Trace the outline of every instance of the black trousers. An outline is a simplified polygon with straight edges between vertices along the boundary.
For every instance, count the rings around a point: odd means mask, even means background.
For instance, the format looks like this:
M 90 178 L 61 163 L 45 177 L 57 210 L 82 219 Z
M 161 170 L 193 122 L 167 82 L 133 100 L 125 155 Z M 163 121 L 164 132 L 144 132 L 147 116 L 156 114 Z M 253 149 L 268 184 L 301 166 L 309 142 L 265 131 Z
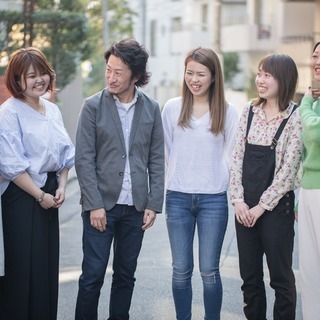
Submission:
M 57 316 L 59 252 L 59 232 L 58 209 L 43 210 L 35 199 L 11 182 L 2 197 L 2 207 L 5 255 L 5 276 L 1 278 L 0 291 L 0 319 L 5 320 L 55 320 Z M 46 192 L 54 194 L 57 188 L 56 173 L 49 173 L 45 187 L 41 188 Z
M 263 262 L 263 256 L 266 255 L 266 260 L 270 275 L 270 285 L 275 291 L 275 300 L 273 314 L 273 320 L 295 320 L 296 296 L 295 279 L 292 267 L 292 256 L 294 244 L 294 215 L 293 211 L 294 199 L 292 192 L 284 196 L 277 207 L 272 211 L 266 211 L 258 220 L 256 224 L 253 228 L 244 227 L 235 218 L 239 256 L 240 273 L 243 280 L 243 284 L 241 288 L 244 296 L 244 312 L 247 319 L 252 320 L 266 320 L 266 296 L 264 283 Z

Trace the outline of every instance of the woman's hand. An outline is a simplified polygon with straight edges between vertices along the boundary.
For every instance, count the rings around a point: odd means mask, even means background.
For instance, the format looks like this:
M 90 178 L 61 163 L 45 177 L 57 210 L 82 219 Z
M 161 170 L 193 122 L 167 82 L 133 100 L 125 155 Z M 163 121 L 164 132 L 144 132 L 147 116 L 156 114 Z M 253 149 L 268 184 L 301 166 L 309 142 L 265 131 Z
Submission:
M 307 91 L 305 92 L 305 96 L 309 96 L 313 97 L 314 100 L 317 100 L 320 96 L 320 88 L 313 87 L 309 87 Z
M 42 202 L 39 202 L 40 205 L 43 209 L 56 208 L 56 202 L 54 196 L 48 193 L 45 193 L 41 201 Z
M 65 188 L 61 187 L 59 187 L 56 191 L 56 193 L 54 199 L 56 203 L 56 208 L 60 208 L 63 203 L 65 199 Z
M 252 216 L 251 227 L 253 227 L 256 223 L 257 221 L 262 215 L 265 211 L 266 210 L 259 205 L 256 205 L 256 206 L 252 208 L 249 210 L 250 214 L 251 218 Z
M 68 168 L 63 168 L 60 173 L 59 185 L 55 193 L 55 195 L 54 199 L 56 203 L 55 209 L 56 208 L 60 208 L 63 203 L 65 200 L 65 195 L 68 178 L 68 174 L 69 170 Z
M 237 221 L 241 224 L 247 227 L 251 227 L 252 219 L 249 209 L 248 205 L 244 202 L 236 202 L 235 205 L 235 212 Z

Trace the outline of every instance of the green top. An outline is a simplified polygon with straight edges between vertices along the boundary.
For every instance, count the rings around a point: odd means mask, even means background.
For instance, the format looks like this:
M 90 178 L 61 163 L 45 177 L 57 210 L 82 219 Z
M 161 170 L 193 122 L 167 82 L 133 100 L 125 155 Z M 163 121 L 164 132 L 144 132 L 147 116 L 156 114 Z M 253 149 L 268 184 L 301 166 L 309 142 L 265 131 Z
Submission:
M 304 145 L 303 160 L 303 174 L 302 178 L 301 185 L 304 189 L 320 189 L 320 99 L 314 102 L 314 99 L 310 96 L 305 96 L 302 100 L 299 110 L 302 124 L 303 132 L 303 141 Z

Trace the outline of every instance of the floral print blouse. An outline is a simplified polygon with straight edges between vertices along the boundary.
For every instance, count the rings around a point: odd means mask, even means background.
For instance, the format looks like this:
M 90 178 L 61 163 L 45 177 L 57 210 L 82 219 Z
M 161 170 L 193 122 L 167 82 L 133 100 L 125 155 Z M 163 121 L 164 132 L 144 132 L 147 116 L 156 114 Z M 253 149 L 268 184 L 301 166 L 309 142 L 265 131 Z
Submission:
M 276 149 L 276 164 L 274 178 L 272 183 L 262 195 L 260 199 L 259 205 L 265 209 L 270 211 L 274 209 L 280 200 L 288 191 L 293 190 L 298 187 L 298 182 L 297 175 L 300 168 L 303 148 L 302 137 L 302 128 L 298 110 L 295 110 L 288 121 L 279 139 Z M 244 201 L 242 181 L 242 171 L 245 146 L 245 139 L 248 114 L 251 102 L 243 111 L 240 121 L 233 149 L 231 167 L 230 195 L 232 203 Z M 249 144 L 264 145 L 270 145 L 283 119 L 288 118 L 295 104 L 291 101 L 288 108 L 267 122 L 262 106 L 253 107 L 253 118 L 247 139 Z

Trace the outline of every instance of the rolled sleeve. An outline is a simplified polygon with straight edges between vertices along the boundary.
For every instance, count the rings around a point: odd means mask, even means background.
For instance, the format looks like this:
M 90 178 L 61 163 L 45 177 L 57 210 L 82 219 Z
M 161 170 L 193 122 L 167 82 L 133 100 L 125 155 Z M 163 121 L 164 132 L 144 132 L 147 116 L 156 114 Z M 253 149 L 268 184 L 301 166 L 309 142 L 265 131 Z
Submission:
M 13 180 L 28 169 L 30 165 L 29 161 L 26 156 L 26 152 L 23 146 L 21 134 L 19 126 L 19 122 L 16 114 L 7 112 L 1 114 L 0 142 L 0 172 L 3 177 L 9 181 Z

